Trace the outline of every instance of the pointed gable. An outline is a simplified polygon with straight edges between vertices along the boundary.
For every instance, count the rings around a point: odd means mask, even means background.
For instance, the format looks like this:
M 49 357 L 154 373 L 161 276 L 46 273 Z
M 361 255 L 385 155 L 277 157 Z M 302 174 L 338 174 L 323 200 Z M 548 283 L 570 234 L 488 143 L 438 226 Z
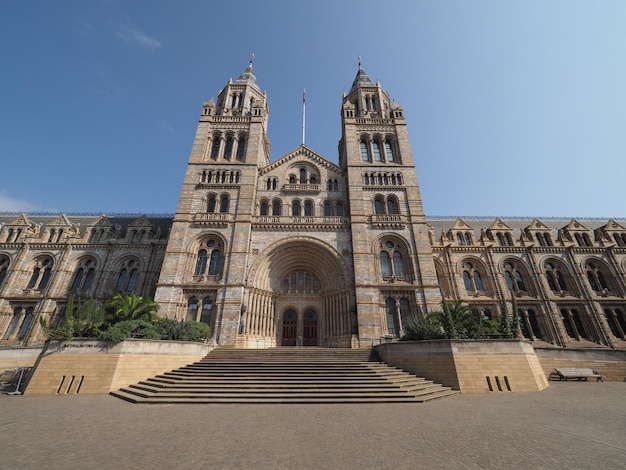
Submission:
M 563 227 L 563 229 L 569 232 L 582 231 L 589 231 L 589 229 L 576 220 L 575 219 L 571 219 L 567 226 Z
M 461 218 L 460 217 L 455 220 L 455 221 L 451 228 L 451 230 L 468 230 L 473 231 L 474 229 L 467 223 Z
M 526 230 L 533 231 L 551 231 L 552 229 L 536 218 L 534 218 L 530 225 L 526 227 Z
M 489 228 L 488 230 L 493 231 L 512 231 L 513 229 L 503 221 L 499 218 L 496 218 L 495 220 Z

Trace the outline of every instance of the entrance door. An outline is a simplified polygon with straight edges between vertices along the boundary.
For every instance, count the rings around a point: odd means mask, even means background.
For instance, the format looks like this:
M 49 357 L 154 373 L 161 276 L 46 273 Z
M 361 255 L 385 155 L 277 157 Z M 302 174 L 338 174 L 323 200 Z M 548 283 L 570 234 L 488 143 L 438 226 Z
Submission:
M 311 310 L 307 310 L 304 315 L 303 330 L 303 346 L 318 346 L 318 337 L 317 315 L 315 311 Z
M 286 310 L 283 316 L 283 325 L 282 346 L 296 346 L 297 315 L 296 312 L 292 310 Z

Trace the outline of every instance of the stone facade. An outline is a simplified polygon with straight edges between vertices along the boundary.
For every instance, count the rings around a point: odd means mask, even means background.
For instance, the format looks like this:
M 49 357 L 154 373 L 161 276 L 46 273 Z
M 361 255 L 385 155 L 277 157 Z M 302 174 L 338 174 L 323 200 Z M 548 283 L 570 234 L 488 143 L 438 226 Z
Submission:
M 60 320 L 69 295 L 103 300 L 120 291 L 156 298 L 163 316 L 204 321 L 212 327 L 216 344 L 253 348 L 300 344 L 331 347 L 370 347 L 386 335 L 401 337 L 403 319 L 438 309 L 443 294 L 450 302 L 460 298 L 496 320 L 505 306 L 512 309 L 512 290 L 528 339 L 541 344 L 626 348 L 626 221 L 446 218 L 425 218 L 402 106 L 392 102 L 380 83 L 373 83 L 361 68 L 341 103 L 342 129 L 337 165 L 303 145 L 271 162 L 267 130 L 269 110 L 266 94 L 260 90 L 251 64 L 237 80 L 229 80 L 216 99 L 204 102 L 175 216 L 6 215 L 0 218 L 0 345 L 38 345 L 44 338 L 37 319 Z

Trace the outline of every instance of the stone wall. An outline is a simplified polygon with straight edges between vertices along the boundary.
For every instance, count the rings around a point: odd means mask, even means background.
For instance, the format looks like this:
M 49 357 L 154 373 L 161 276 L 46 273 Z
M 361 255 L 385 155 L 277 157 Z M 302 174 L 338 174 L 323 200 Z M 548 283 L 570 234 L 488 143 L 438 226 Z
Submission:
M 25 392 L 26 395 L 57 394 L 87 394 L 106 393 L 162 373 L 200 360 L 210 352 L 212 346 L 197 343 L 161 341 L 127 340 L 117 344 L 93 340 L 76 341 L 51 341 L 47 343 L 38 359 Z
M 41 347 L 8 347 L 4 348 L 0 348 L 0 372 L 20 367 L 32 367 L 35 363 L 42 350 Z
M 609 350 L 575 349 L 535 348 L 535 349 L 547 378 L 557 367 L 565 367 L 590 368 L 597 371 L 603 376 L 604 380 L 621 382 L 626 381 L 626 350 Z
M 523 392 L 540 391 L 547 387 L 548 383 L 538 358 L 530 342 L 516 340 L 436 340 L 432 341 L 401 342 L 377 345 L 376 350 L 383 361 L 391 365 L 450 387 L 463 393 L 483 393 L 503 391 Z

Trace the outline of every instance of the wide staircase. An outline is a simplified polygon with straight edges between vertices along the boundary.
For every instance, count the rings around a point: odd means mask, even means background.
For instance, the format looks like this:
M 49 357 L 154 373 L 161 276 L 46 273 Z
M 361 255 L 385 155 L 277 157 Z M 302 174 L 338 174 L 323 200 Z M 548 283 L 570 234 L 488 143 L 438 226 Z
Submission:
M 191 403 L 357 403 L 422 402 L 460 393 L 380 362 L 374 350 L 367 350 L 281 347 L 270 349 L 216 349 L 200 361 L 110 393 L 133 403 L 156 404 Z

